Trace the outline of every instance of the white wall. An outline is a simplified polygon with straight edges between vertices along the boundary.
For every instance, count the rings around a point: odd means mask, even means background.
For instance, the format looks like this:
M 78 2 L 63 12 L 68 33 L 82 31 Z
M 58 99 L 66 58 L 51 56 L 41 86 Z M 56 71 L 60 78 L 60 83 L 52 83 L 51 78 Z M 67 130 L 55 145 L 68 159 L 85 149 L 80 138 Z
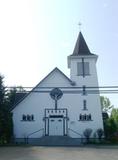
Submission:
M 24 100 L 15 107 L 13 111 L 14 131 L 14 135 L 18 138 L 22 138 L 26 137 L 31 133 L 40 129 L 44 128 L 44 120 L 43 122 L 45 108 L 54 108 L 54 100 L 52 100 L 50 96 L 49 91 L 55 87 L 73 87 L 65 77 L 60 73 L 56 70 L 55 71 L 45 79 L 39 85 L 39 87 L 53 87 L 50 89 L 38 89 L 38 91 L 46 91 L 45 93 L 39 92 L 33 92 L 28 95 Z M 91 128 L 94 132 L 99 128 L 103 128 L 102 116 L 100 103 L 100 99 L 99 94 L 92 94 L 82 95 L 82 93 L 76 93 L 77 89 L 69 88 L 65 89 L 62 89 L 62 91 L 67 91 L 69 92 L 63 94 L 63 96 L 58 102 L 58 108 L 67 108 L 68 110 L 68 115 L 69 119 L 68 123 L 68 127 L 81 134 L 82 135 L 84 130 L 87 128 Z M 90 86 L 98 86 L 98 82 L 96 68 L 96 58 L 89 58 L 84 61 L 90 62 L 90 76 L 86 76 L 85 78 L 77 76 L 77 62 L 81 60 L 79 59 L 74 59 L 70 61 L 71 73 L 71 77 L 73 81 L 76 81 L 76 86 L 74 86 L 75 88 L 79 86 L 82 87 L 83 85 Z M 27 122 L 20 121 L 22 120 L 22 115 L 24 114 L 33 114 L 34 116 L 35 121 Z M 79 121 L 79 114 L 84 114 L 84 113 L 88 114 L 90 113 L 92 117 L 92 121 Z M 83 99 L 87 100 L 87 111 L 83 111 Z M 40 132 L 35 134 L 30 137 L 38 138 L 42 136 L 43 132 L 42 131 Z M 68 134 L 72 137 L 79 137 L 75 134 L 73 134 L 70 130 Z M 76 91 L 72 93 L 71 92 L 71 91 Z
M 100 106 L 99 96 L 96 97 L 96 95 L 90 95 L 89 97 L 85 96 L 82 96 L 81 94 L 71 94 L 67 93 L 63 95 L 63 96 L 58 102 L 58 107 L 61 108 L 67 108 L 68 110 L 68 115 L 69 119 L 68 123 L 68 127 L 76 131 L 81 134 L 82 134 L 84 129 L 88 128 L 92 128 L 94 131 L 98 128 L 103 128 L 102 121 L 101 111 Z M 51 99 L 49 93 L 32 93 L 13 110 L 14 128 L 14 132 L 17 138 L 19 138 L 24 137 L 33 132 L 42 128 L 44 128 L 44 123 L 43 119 L 44 115 L 44 109 L 47 108 L 54 108 L 54 100 Z M 87 121 L 85 122 L 79 121 L 79 114 L 82 113 L 91 113 L 93 121 Z M 35 121 L 31 122 L 23 122 L 21 121 L 22 117 L 22 114 L 34 114 L 34 117 Z M 83 99 L 85 99 L 85 97 L 86 97 L 87 102 L 87 106 L 88 110 L 87 111 L 83 111 Z M 31 136 L 36 137 L 40 137 L 41 131 L 39 135 L 38 134 L 38 133 Z M 70 135 L 76 137 L 77 135 L 70 133 Z

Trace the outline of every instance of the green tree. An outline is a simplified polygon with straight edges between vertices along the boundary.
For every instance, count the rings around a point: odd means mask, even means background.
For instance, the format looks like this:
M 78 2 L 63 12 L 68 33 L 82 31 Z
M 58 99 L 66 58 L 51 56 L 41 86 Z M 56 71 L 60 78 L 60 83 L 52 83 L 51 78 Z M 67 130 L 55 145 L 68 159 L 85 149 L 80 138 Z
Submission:
M 109 116 L 106 118 L 103 117 L 104 130 L 105 136 L 106 138 L 110 138 L 110 139 L 114 138 L 115 133 L 117 132 L 118 124 L 118 115 L 117 117 L 118 110 L 114 108 L 113 104 L 112 106 L 110 101 L 109 98 L 102 96 L 100 97 L 102 110 L 105 115 L 105 113 L 108 114 L 109 112 Z
M 117 126 L 113 118 L 111 117 L 107 119 L 104 124 L 104 128 L 105 132 L 104 130 L 106 138 L 110 138 L 114 137 L 114 135 L 117 130 Z
M 111 109 L 115 106 L 111 105 L 111 103 L 109 99 L 109 98 L 102 96 L 100 96 L 101 105 L 102 109 L 103 112 L 107 112 L 107 113 L 111 111 Z
M 2 109 L 5 103 L 5 99 L 6 101 L 5 96 L 6 91 L 4 86 L 3 83 L 3 78 L 4 78 L 1 74 L 0 76 L 0 109 Z
M 116 123 L 118 125 L 118 108 L 113 108 L 111 112 L 111 116 L 114 120 Z M 118 126 L 117 127 L 118 127 Z
M 7 90 L 5 88 L 3 78 L 4 80 L 4 77 L 0 75 L 0 143 L 7 143 L 9 142 L 12 135 L 12 127 L 13 129 L 12 125 L 13 127 L 12 122 L 12 115 L 8 109 L 8 106 L 9 102 L 8 104 Z
M 9 90 L 7 95 L 8 99 L 8 106 L 10 110 L 12 106 L 13 107 L 15 104 L 16 103 L 25 96 L 27 92 L 25 91 L 27 90 L 23 90 L 25 89 L 21 86 L 16 86 L 18 87 L 13 87 Z
M 7 95 L 8 97 L 8 108 L 10 109 L 14 104 L 16 96 L 17 91 L 16 87 L 13 87 L 13 88 L 9 90 Z

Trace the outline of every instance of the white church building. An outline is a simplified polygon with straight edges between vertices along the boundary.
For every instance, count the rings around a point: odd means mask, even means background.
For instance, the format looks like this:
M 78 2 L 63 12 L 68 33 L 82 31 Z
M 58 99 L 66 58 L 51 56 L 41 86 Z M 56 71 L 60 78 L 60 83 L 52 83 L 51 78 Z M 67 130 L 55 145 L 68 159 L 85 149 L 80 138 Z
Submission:
M 14 130 L 14 137 L 18 140 L 22 140 L 26 138 L 29 140 L 31 139 L 35 139 L 39 140 L 43 137 L 51 137 L 58 136 L 62 138 L 67 136 L 68 137 L 75 139 L 84 137 L 83 133 L 87 128 L 91 128 L 92 130 L 91 138 L 99 127 L 103 129 L 103 124 L 101 108 L 99 90 L 94 95 L 91 87 L 98 87 L 98 79 L 97 75 L 96 64 L 98 56 L 96 54 L 92 54 L 89 49 L 81 32 L 80 31 L 73 53 L 67 57 L 68 67 L 70 70 L 70 77 L 68 77 L 61 71 L 57 68 L 54 69 L 27 94 L 17 103 L 12 107 Z

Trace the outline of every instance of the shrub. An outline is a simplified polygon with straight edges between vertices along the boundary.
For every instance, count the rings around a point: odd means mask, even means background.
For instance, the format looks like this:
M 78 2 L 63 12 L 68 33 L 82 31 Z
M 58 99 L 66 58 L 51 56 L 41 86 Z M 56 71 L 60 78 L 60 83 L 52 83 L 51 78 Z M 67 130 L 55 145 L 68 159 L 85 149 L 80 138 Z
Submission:
M 100 141 L 101 139 L 104 134 L 104 132 L 102 128 L 98 128 L 96 132 L 99 139 Z
M 86 138 L 87 142 L 89 142 L 90 137 L 92 133 L 92 129 L 90 128 L 88 128 L 84 130 L 83 134 Z

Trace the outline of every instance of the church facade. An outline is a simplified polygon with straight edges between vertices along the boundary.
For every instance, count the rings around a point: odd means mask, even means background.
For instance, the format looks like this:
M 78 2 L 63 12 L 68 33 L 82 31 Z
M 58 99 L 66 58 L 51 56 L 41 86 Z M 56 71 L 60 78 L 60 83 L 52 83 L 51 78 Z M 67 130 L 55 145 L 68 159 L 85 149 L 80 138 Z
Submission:
M 101 110 L 100 97 L 98 89 L 96 93 L 93 93 L 93 89 L 90 87 L 98 87 L 98 80 L 96 67 L 96 63 L 98 56 L 91 53 L 89 49 L 81 32 L 80 32 L 72 55 L 68 56 L 68 67 L 70 70 L 70 76 L 69 78 L 61 71 L 57 68 L 53 70 L 26 95 L 19 102 L 13 106 L 12 112 L 13 114 L 14 132 L 14 136 L 16 139 L 31 138 L 40 138 L 46 136 L 68 136 L 72 138 L 80 138 L 84 137 L 83 133 L 87 128 L 91 128 L 93 132 L 92 131 L 91 138 L 99 127 L 103 129 L 102 111 Z

